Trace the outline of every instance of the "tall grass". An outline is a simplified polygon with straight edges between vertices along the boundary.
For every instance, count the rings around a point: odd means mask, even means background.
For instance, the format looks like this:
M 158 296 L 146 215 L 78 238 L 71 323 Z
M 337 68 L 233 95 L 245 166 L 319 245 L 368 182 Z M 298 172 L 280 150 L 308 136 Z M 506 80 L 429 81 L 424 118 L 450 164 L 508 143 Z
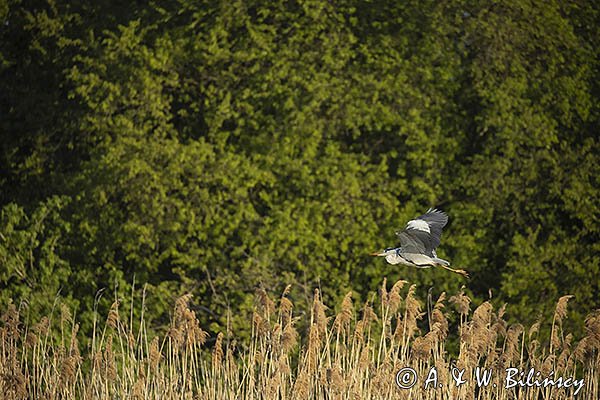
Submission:
M 494 310 L 490 302 L 484 302 L 472 311 L 469 298 L 462 292 L 447 298 L 444 293 L 424 311 L 415 286 L 399 280 L 389 288 L 384 279 L 377 304 L 354 304 L 352 293 L 346 294 L 336 315 L 323 304 L 319 291 L 315 290 L 310 313 L 305 316 L 307 329 L 300 333 L 296 329 L 299 323 L 287 288 L 275 301 L 263 290 L 257 291 L 257 304 L 252 321 L 252 334 L 249 342 L 236 345 L 235 338 L 220 332 L 207 347 L 208 334 L 200 327 L 194 311 L 189 308 L 190 295 L 176 300 L 167 334 L 149 338 L 144 317 L 134 322 L 133 315 L 123 316 L 118 302 L 114 303 L 106 317 L 96 323 L 88 349 L 82 352 L 79 346 L 78 324 L 65 306 L 32 326 L 23 322 L 20 310 L 12 304 L 4 311 L 0 325 L 0 396 L 9 399 L 115 398 L 140 399 L 512 399 L 600 399 L 600 309 L 586 318 L 586 334 L 577 344 L 561 327 L 567 312 L 568 295 L 559 299 L 551 325 L 551 338 L 544 346 L 537 337 L 541 321 L 526 329 L 520 324 L 508 325 L 504 318 L 505 309 Z M 541 381 L 545 376 L 583 379 L 583 385 L 576 397 L 574 388 L 526 386 L 506 387 L 504 377 L 509 366 L 526 372 L 533 367 Z M 397 372 L 406 367 L 411 367 L 419 378 L 412 388 L 400 389 L 396 383 Z M 486 386 L 478 385 L 475 375 L 478 367 L 492 371 L 492 381 Z M 458 356 L 452 360 L 445 348 L 451 335 L 459 340 Z M 447 316 L 451 311 L 458 314 L 459 325 L 451 331 Z M 455 378 L 461 369 L 465 383 L 457 386 Z M 423 388 L 428 377 L 430 386 Z

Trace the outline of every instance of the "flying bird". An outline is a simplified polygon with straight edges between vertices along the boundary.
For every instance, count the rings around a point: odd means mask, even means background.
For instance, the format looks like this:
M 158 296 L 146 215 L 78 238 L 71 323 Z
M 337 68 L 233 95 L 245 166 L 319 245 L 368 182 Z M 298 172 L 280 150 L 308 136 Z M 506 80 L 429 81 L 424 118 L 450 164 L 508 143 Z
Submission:
M 452 269 L 448 261 L 438 258 L 436 252 L 436 248 L 440 245 L 442 230 L 448 221 L 448 215 L 442 211 L 435 209 L 429 209 L 426 213 L 408 222 L 404 230 L 396 233 L 399 238 L 400 243 L 400 247 L 392 248 L 387 248 L 381 252 L 372 253 L 371 255 L 384 257 L 389 264 L 401 264 L 420 268 L 441 267 L 461 275 L 468 278 L 468 273 L 461 269 Z

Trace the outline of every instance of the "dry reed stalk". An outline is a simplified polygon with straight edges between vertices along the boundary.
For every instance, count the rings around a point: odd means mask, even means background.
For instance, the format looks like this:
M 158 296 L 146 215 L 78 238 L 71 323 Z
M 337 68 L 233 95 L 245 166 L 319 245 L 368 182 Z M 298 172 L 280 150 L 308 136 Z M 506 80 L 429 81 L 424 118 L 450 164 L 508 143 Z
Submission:
M 379 316 L 367 302 L 360 313 L 354 310 L 351 292 L 345 296 L 331 325 L 319 291 L 315 292 L 306 331 L 297 332 L 293 305 L 288 298 L 289 286 L 282 293 L 277 314 L 265 291 L 258 294 L 252 337 L 248 346 L 238 347 L 235 342 L 226 342 L 224 333 L 218 333 L 212 352 L 202 347 L 208 335 L 200 327 L 194 311 L 189 308 L 190 296 L 184 296 L 176 300 L 167 335 L 149 337 L 142 319 L 137 332 L 133 330 L 132 316 L 127 322 L 120 319 L 118 302 L 113 303 L 100 338 L 83 352 L 90 365 L 85 369 L 78 341 L 79 327 L 69 309 L 63 306 L 59 308 L 59 318 L 54 324 L 48 317 L 35 324 L 22 324 L 18 307 L 9 306 L 0 319 L 0 395 L 10 399 L 49 398 L 214 399 L 367 399 L 489 399 L 501 400 L 518 397 L 525 400 L 574 398 L 573 392 L 555 388 L 522 387 L 517 390 L 489 386 L 476 389 L 472 381 L 456 389 L 450 374 L 451 356 L 445 352 L 445 344 L 454 336 L 460 339 L 458 366 L 467 369 L 466 376 L 477 367 L 485 366 L 499 373 L 509 366 L 525 371 L 532 367 L 544 374 L 552 370 L 564 377 L 582 376 L 586 383 L 577 398 L 586 399 L 600 398 L 600 309 L 592 313 L 585 320 L 585 336 L 577 342 L 562 329 L 562 320 L 566 317 L 568 296 L 560 299 L 552 321 L 556 332 L 553 342 L 541 344 L 537 338 L 540 322 L 534 324 L 527 332 L 519 323 L 506 327 L 504 306 L 495 314 L 490 303 L 484 302 L 469 315 L 470 301 L 463 291 L 449 300 L 456 305 L 460 319 L 459 332 L 452 332 L 444 312 L 446 296 L 443 292 L 428 313 L 429 329 L 423 335 L 417 336 L 421 307 L 413 284 L 402 302 L 400 294 L 404 281 L 398 281 L 389 291 L 382 285 L 381 312 Z M 410 390 L 400 390 L 394 385 L 395 373 L 404 366 L 413 366 L 421 380 L 425 378 L 432 365 L 436 367 L 441 388 L 425 390 L 419 385 Z M 389 326 L 396 321 L 393 335 Z
M 461 324 L 464 317 L 465 319 L 470 310 L 470 305 L 471 299 L 464 294 L 464 290 L 462 288 L 461 291 L 456 295 L 450 297 L 448 302 L 455 304 L 457 310 L 461 316 Z
M 316 326 L 318 331 L 319 337 L 321 340 L 325 339 L 327 332 L 327 328 L 329 319 L 326 315 L 326 311 L 327 307 L 323 303 L 321 298 L 319 289 L 315 289 L 314 292 L 313 303 L 311 317 L 311 324 Z
M 271 300 L 264 288 L 260 288 L 256 291 L 257 297 L 259 300 L 259 311 L 261 312 L 261 316 L 268 321 L 270 321 L 272 315 L 275 310 L 275 305 L 272 299 Z
M 401 336 L 402 340 L 401 344 L 402 352 L 401 358 L 406 359 L 408 355 L 408 345 L 410 340 L 414 337 L 418 330 L 417 321 L 423 318 L 423 314 L 421 311 L 421 303 L 415 298 L 416 286 L 413 283 L 410 287 L 404 301 L 405 305 L 405 312 L 402 321 L 402 332 Z
M 338 336 L 338 341 L 340 333 L 346 332 L 350 327 L 350 323 L 354 314 L 353 304 L 352 299 L 352 292 L 350 291 L 343 298 L 341 306 L 340 311 L 335 318 L 333 326 Z
M 294 327 L 293 321 L 290 321 L 284 328 L 282 333 L 281 340 L 281 345 L 282 351 L 286 354 L 290 352 L 297 346 L 299 334 Z
M 559 334 L 559 329 L 562 331 L 562 321 L 566 316 L 567 312 L 567 304 L 570 299 L 574 297 L 573 295 L 566 295 L 559 298 L 555 310 L 552 323 L 550 352 L 552 352 L 560 346 L 560 342 L 561 340 L 560 336 L 562 333 Z
M 392 287 L 388 295 L 387 304 L 389 307 L 391 315 L 397 313 L 402 301 L 400 294 L 400 292 L 404 286 L 408 282 L 404 280 L 398 280 Z
M 519 338 L 523 331 L 523 326 L 520 324 L 514 324 L 508 328 L 502 355 L 500 361 L 503 368 L 507 368 L 513 365 L 517 364 L 517 360 L 519 355 Z
M 287 297 L 291 289 L 291 285 L 287 285 L 280 299 L 279 313 L 280 323 L 284 326 L 289 325 L 292 319 L 293 305 L 291 300 Z
M 449 326 L 448 321 L 446 317 L 443 312 L 443 310 L 445 307 L 444 302 L 446 298 L 446 293 L 442 292 L 435 304 L 431 314 L 430 320 L 432 325 L 430 328 L 431 330 L 435 330 L 437 334 L 437 341 L 442 343 L 446 340 L 448 333 Z

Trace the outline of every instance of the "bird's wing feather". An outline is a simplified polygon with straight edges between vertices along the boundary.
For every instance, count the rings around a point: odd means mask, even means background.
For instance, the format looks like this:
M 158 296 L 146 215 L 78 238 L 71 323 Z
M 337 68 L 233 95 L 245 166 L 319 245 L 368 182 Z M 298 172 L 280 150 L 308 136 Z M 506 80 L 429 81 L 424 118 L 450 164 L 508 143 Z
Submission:
M 432 253 L 431 236 L 428 232 L 416 229 L 406 229 L 398 233 L 401 246 L 401 253 L 421 254 L 425 254 L 429 256 L 433 256 Z
M 432 250 L 436 249 L 440 245 L 441 239 L 442 231 L 448 221 L 448 216 L 442 211 L 435 209 L 429 209 L 426 213 L 418 217 L 414 220 L 409 222 L 407 226 L 408 227 L 412 225 L 414 226 L 418 226 L 419 222 L 416 221 L 423 221 L 427 223 L 431 237 L 431 242 Z
M 402 258 L 418 266 L 431 266 L 435 265 L 435 263 L 432 259 L 432 258 L 423 254 L 406 253 L 402 253 Z

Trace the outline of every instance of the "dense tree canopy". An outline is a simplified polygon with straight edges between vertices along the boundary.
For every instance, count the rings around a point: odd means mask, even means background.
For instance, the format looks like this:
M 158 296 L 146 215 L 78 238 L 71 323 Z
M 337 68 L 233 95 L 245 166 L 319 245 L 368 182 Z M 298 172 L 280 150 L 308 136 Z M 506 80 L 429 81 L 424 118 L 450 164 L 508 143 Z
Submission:
M 575 294 L 575 322 L 599 304 L 600 259 L 599 160 L 599 9 L 593 3 L 550 1 L 310 1 L 282 2 L 177 0 L 152 3 L 99 1 L 84 5 L 58 0 L 0 0 L 0 302 L 27 300 L 34 316 L 51 308 L 57 293 L 76 305 L 89 322 L 97 291 L 118 287 L 122 293 L 148 283 L 148 315 L 160 319 L 175 295 L 192 292 L 202 320 L 214 331 L 231 321 L 239 329 L 248 328 L 247 315 L 256 287 L 278 290 L 293 282 L 292 295 L 303 300 L 317 284 L 334 300 L 352 287 L 364 301 L 384 276 L 418 282 L 422 292 L 452 290 L 465 284 L 474 296 L 510 302 L 508 314 L 528 322 L 549 311 L 560 294 Z M 468 283 L 441 270 L 416 270 L 390 266 L 366 254 L 395 243 L 394 231 L 432 205 L 445 209 L 451 217 L 438 253 L 473 275 Z

